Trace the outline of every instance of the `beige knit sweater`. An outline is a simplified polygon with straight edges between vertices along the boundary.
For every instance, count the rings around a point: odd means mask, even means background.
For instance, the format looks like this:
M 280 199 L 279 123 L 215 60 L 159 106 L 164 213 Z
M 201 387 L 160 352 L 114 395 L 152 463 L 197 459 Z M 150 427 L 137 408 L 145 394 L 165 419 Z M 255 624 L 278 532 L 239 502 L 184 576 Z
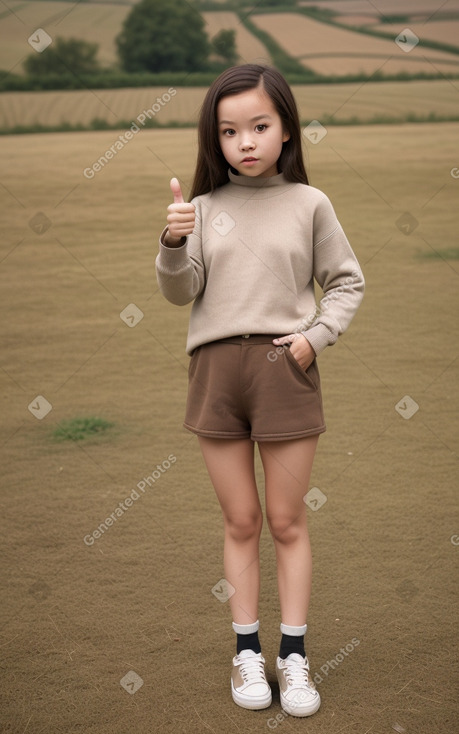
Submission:
M 200 344 L 229 336 L 249 334 L 266 334 L 287 335 L 294 332 L 303 332 L 317 354 L 336 341 L 349 325 L 363 297 L 364 279 L 358 262 L 326 195 L 312 186 L 288 182 L 282 173 L 270 178 L 253 178 L 236 174 L 229 170 L 229 182 L 211 193 L 195 197 L 192 201 L 196 208 L 196 224 L 193 232 L 179 248 L 167 247 L 164 242 L 165 227 L 160 237 L 160 251 L 156 260 L 156 272 L 161 293 L 173 304 L 184 305 L 194 300 L 191 312 L 186 350 L 189 355 Z M 317 307 L 314 290 L 314 278 L 324 293 Z

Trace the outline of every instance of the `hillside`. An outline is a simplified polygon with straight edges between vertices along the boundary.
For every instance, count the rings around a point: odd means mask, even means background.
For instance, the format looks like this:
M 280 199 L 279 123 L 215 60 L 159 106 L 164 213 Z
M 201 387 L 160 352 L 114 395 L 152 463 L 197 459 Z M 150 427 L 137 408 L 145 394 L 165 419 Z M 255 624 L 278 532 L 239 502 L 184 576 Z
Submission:
M 238 17 L 231 3 L 221 2 L 221 11 L 200 11 L 210 38 L 223 28 L 235 29 L 239 62 L 256 61 L 272 62 L 272 55 L 263 40 L 244 26 L 245 16 L 287 54 L 317 75 L 337 77 L 353 74 L 371 75 L 378 71 L 383 75 L 406 74 L 427 74 L 432 75 L 459 74 L 459 0 L 450 0 L 440 8 L 431 0 L 422 0 L 415 5 L 407 1 L 384 3 L 384 14 L 367 2 L 356 0 L 317 0 L 300 4 L 294 12 L 269 12 L 258 5 L 249 6 Z M 127 2 L 67 2 L 63 0 L 15 0 L 0 16 L 0 30 L 3 40 L 0 49 L 0 70 L 22 74 L 22 63 L 32 49 L 27 39 L 40 27 L 51 36 L 75 37 L 99 44 L 99 60 L 107 68 L 117 65 L 115 39 L 133 3 Z M 412 32 L 404 48 L 394 40 L 407 28 Z M 384 37 L 368 36 L 368 31 L 388 36 Z M 423 43 L 438 43 L 438 48 L 426 47 Z M 317 17 L 304 16 L 304 11 L 315 12 Z M 396 14 L 400 21 L 388 23 L 395 16 L 388 13 Z

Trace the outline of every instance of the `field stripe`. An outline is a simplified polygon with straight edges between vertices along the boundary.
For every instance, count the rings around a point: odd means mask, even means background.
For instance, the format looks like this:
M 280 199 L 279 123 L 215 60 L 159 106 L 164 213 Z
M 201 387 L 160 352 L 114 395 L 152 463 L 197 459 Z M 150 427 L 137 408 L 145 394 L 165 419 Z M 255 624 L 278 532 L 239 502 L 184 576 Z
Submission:
M 454 65 L 459 73 L 459 60 L 454 54 L 418 46 L 413 47 L 408 54 L 400 50 L 394 40 L 380 38 L 319 21 L 297 13 L 254 14 L 251 19 L 259 28 L 271 34 L 284 49 L 297 58 L 306 58 L 305 50 L 308 54 L 308 67 L 318 73 L 343 75 L 360 72 L 373 73 L 377 70 L 377 59 L 384 58 L 391 62 L 392 73 L 407 71 L 416 63 L 419 67 L 416 71 L 432 71 L 429 61 L 435 61 L 436 65 Z M 342 62 L 346 54 L 362 54 L 357 62 L 349 55 L 347 64 Z M 332 62 L 337 55 L 341 55 L 341 63 L 337 64 Z M 329 64 L 323 65 L 326 57 L 330 60 Z
M 353 119 L 357 122 L 373 121 L 379 117 L 401 121 L 418 119 L 424 120 L 434 113 L 440 119 L 457 119 L 459 112 L 456 89 L 447 81 L 415 81 L 407 83 L 393 82 L 380 83 L 374 82 L 343 84 L 292 85 L 302 120 L 323 119 L 337 123 Z M 104 90 L 48 91 L 43 92 L 3 93 L 0 111 L 0 130 L 4 131 L 19 126 L 29 128 L 36 124 L 55 128 L 64 123 L 88 126 L 95 117 L 111 125 L 118 125 L 117 129 L 123 129 L 126 122 L 136 120 L 137 116 L 151 107 L 166 91 L 164 87 Z M 191 88 L 177 88 L 177 94 L 151 118 L 163 126 L 175 121 L 183 125 L 196 125 L 200 109 L 207 87 Z

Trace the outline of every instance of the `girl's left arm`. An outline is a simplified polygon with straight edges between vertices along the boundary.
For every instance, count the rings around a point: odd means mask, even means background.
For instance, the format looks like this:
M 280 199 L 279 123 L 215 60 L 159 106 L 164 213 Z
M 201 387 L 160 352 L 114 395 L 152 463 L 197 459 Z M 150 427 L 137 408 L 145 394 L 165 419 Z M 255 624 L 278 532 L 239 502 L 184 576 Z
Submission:
M 315 240 L 313 252 L 313 275 L 324 293 L 315 314 L 309 318 L 313 322 L 302 333 L 318 355 L 326 346 L 334 344 L 342 333 L 347 329 L 363 298 L 365 285 L 364 277 L 360 265 L 343 230 L 335 215 L 330 202 L 326 199 L 329 216 L 333 211 L 334 221 L 334 228 L 326 234 L 322 231 Z
M 340 335 L 347 329 L 363 298 L 365 282 L 359 263 L 337 218 L 331 203 L 326 195 L 316 190 L 320 197 L 314 212 L 313 241 L 313 276 L 324 292 L 320 302 L 313 313 L 306 315 L 303 322 L 296 333 L 273 340 L 276 345 L 291 343 L 291 353 L 305 370 L 313 360 L 326 346 L 334 344 Z

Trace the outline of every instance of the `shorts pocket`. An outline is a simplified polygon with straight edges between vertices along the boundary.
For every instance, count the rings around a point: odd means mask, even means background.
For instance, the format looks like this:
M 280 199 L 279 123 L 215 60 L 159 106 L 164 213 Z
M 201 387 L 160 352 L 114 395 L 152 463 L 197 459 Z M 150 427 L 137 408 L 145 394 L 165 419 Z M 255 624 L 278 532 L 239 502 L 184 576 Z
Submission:
M 319 386 L 318 371 L 315 358 L 313 361 L 305 371 L 296 359 L 292 354 L 289 347 L 284 349 L 286 356 L 287 360 L 311 387 L 315 390 L 317 390 Z
M 196 366 L 198 355 L 201 349 L 201 346 L 197 346 L 193 351 L 192 355 L 191 355 L 188 367 L 188 377 L 192 377 L 196 369 Z

